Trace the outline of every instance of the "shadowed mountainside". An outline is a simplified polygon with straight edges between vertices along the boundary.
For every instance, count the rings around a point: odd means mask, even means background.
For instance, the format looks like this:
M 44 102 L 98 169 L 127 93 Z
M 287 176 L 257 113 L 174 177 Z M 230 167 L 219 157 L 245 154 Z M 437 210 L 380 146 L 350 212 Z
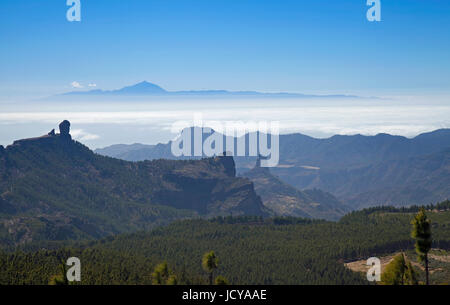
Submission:
M 80 143 L 73 141 L 68 133 L 51 134 L 41 137 L 16 141 L 5 149 L 0 147 L 0 244 L 18 244 L 40 239 L 62 240 L 66 239 L 95 238 L 114 233 L 134 231 L 140 229 L 146 229 L 182 217 L 191 217 L 197 215 L 267 215 L 266 209 L 254 191 L 253 185 L 248 179 L 236 177 L 233 157 L 219 157 L 200 160 L 186 160 L 182 161 L 164 160 L 137 162 L 130 162 L 106 157 L 96 154 Z
M 337 220 L 351 209 L 344 205 L 331 194 L 322 191 L 318 189 L 305 190 L 301 191 L 272 175 L 269 168 L 265 168 L 257 166 L 253 169 L 244 173 L 243 176 L 249 178 L 254 184 L 256 193 L 260 195 L 264 205 L 273 211 L 276 215 L 314 218 L 332 220 Z
M 360 135 L 346 136 L 337 135 L 326 139 L 318 139 L 300 134 L 280 135 L 280 159 L 279 166 L 271 168 L 271 172 L 283 181 L 301 190 L 317 188 L 333 194 L 340 200 L 354 209 L 377 205 L 390 205 L 399 206 L 442 201 L 450 197 L 450 162 L 449 158 L 450 140 L 450 129 L 441 129 L 432 132 L 421 134 L 411 139 L 405 137 L 380 134 L 373 136 L 364 136 Z M 119 154 L 107 148 L 97 151 L 102 154 L 113 156 L 127 160 L 149 160 L 163 158 L 174 159 L 170 150 L 170 143 L 135 148 L 130 146 L 122 148 Z M 254 167 L 256 157 L 235 157 L 237 172 L 243 173 Z M 248 133 L 245 137 L 248 144 Z

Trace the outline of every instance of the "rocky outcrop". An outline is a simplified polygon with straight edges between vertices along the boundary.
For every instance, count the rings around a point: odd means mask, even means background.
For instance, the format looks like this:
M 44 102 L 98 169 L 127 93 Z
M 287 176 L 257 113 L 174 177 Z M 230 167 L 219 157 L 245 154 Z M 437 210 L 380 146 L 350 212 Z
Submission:
M 161 179 L 166 185 L 151 196 L 152 201 L 162 205 L 169 205 L 178 209 L 185 209 L 194 210 L 203 215 L 247 215 L 268 216 L 267 210 L 264 206 L 260 198 L 255 192 L 252 181 L 245 178 L 235 177 L 234 161 L 232 157 L 218 157 L 192 161 L 177 161 L 161 160 L 158 162 L 176 165 L 175 168 L 165 173 Z
M 37 143 L 48 144 L 53 143 L 58 136 L 61 139 L 67 140 L 71 140 L 72 139 L 70 133 L 70 122 L 66 120 L 65 120 L 59 124 L 60 134 L 55 134 L 55 130 L 53 129 L 46 135 L 44 135 L 40 137 L 30 138 L 18 140 L 13 142 L 13 145 L 25 145 L 34 143 L 39 142 Z
M 225 152 L 224 155 L 215 158 L 215 161 L 223 166 L 224 172 L 226 174 L 230 177 L 235 177 L 236 175 L 236 171 L 234 159 L 232 156 L 227 156 Z
M 60 136 L 60 137 L 65 138 L 71 139 L 70 130 L 70 122 L 67 120 L 65 120 L 59 124 Z

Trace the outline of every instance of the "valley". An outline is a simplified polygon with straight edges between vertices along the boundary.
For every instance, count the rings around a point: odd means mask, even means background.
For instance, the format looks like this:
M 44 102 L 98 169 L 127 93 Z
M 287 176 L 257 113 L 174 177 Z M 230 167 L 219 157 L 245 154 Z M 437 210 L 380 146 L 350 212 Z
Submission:
M 346 136 L 337 135 L 326 139 L 319 139 L 300 134 L 279 135 L 279 150 L 280 160 L 278 166 L 270 168 L 271 173 L 285 183 L 299 190 L 317 189 L 330 193 L 351 209 L 359 209 L 372 206 L 386 205 L 403 206 L 435 203 L 450 198 L 450 129 L 442 129 L 422 134 L 412 138 L 382 134 L 374 136 L 364 136 L 360 135 Z M 131 161 L 150 160 L 162 158 L 175 159 L 185 159 L 189 157 L 175 158 L 171 153 L 169 144 L 120 146 L 119 152 L 107 147 L 95 150 L 100 154 Z M 257 157 L 234 157 L 237 173 L 245 176 L 255 165 Z M 243 136 L 246 144 L 249 140 L 249 134 Z M 239 140 L 235 138 L 235 144 Z

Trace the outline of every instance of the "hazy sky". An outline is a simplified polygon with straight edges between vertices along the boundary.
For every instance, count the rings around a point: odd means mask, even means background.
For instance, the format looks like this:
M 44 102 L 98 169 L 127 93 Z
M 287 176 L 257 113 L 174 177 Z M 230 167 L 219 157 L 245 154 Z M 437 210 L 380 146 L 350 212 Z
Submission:
M 426 0 L 381 0 L 382 22 L 368 22 L 366 18 L 366 0 L 317 0 L 311 1 L 281 0 L 81 0 L 81 22 L 67 22 L 66 17 L 66 0 L 1 0 L 0 5 L 0 95 L 10 97 L 22 95 L 43 96 L 70 90 L 70 84 L 75 81 L 84 86 L 94 84 L 103 89 L 117 88 L 144 80 L 156 83 L 170 90 L 195 89 L 212 89 L 282 91 L 313 93 L 347 93 L 375 95 L 397 93 L 427 94 L 431 92 L 448 92 L 450 87 L 450 1 Z
M 73 136 L 91 147 L 134 142 L 150 143 L 165 142 L 172 138 L 169 127 L 177 120 L 191 120 L 195 112 L 201 112 L 206 120 L 279 120 L 283 132 L 299 132 L 322 137 L 337 134 L 373 134 L 384 132 L 408 136 L 450 126 L 450 1 L 428 0 L 381 0 L 381 22 L 368 22 L 366 0 L 131 0 L 81 0 L 81 22 L 68 22 L 66 0 L 0 0 L 0 144 L 6 145 L 19 138 L 37 136 L 48 132 L 64 119 L 71 119 Z M 39 98 L 74 90 L 113 89 L 136 83 L 144 80 L 155 83 L 168 90 L 190 90 L 213 89 L 299 92 L 313 94 L 346 94 L 384 97 L 377 100 L 320 100 L 208 101 L 179 101 L 75 103 L 64 101 L 45 103 Z

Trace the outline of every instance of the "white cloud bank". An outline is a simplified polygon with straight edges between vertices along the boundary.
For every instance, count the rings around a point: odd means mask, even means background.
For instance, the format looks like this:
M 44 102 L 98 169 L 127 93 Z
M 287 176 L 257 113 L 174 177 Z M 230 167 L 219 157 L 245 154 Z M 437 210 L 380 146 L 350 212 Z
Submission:
M 311 100 L 251 100 L 245 101 L 223 100 L 219 103 L 207 100 L 163 101 L 119 103 L 113 101 L 109 103 L 55 103 L 34 105 L 13 103 L 0 105 L 0 144 L 7 144 L 21 137 L 36 136 L 36 129 L 41 128 L 43 132 L 63 119 L 69 120 L 74 128 L 71 132 L 74 138 L 81 141 L 88 141 L 93 147 L 99 143 L 104 146 L 111 144 L 139 142 L 146 143 L 155 143 L 170 140 L 172 136 L 172 124 L 178 121 L 192 122 L 195 113 L 201 113 L 204 121 L 216 121 L 224 123 L 230 121 L 254 122 L 265 121 L 279 121 L 281 134 L 297 132 L 316 137 L 326 137 L 336 134 L 353 134 L 374 135 L 378 133 L 386 133 L 411 137 L 421 133 L 441 128 L 450 128 L 450 97 L 438 100 L 429 97 L 416 101 L 411 99 L 386 101 L 373 101 L 353 100 L 348 102 L 343 100 L 323 101 L 317 99 Z M 86 131 L 95 129 L 102 137 Z M 21 133 L 13 131 L 20 128 Z
M 98 135 L 89 133 L 85 131 L 82 129 L 73 129 L 75 130 L 71 130 L 71 132 L 72 138 L 81 141 L 86 141 L 95 140 L 100 138 Z
M 78 89 L 84 88 L 83 87 L 79 82 L 75 81 L 74 80 L 71 84 L 72 87 Z

